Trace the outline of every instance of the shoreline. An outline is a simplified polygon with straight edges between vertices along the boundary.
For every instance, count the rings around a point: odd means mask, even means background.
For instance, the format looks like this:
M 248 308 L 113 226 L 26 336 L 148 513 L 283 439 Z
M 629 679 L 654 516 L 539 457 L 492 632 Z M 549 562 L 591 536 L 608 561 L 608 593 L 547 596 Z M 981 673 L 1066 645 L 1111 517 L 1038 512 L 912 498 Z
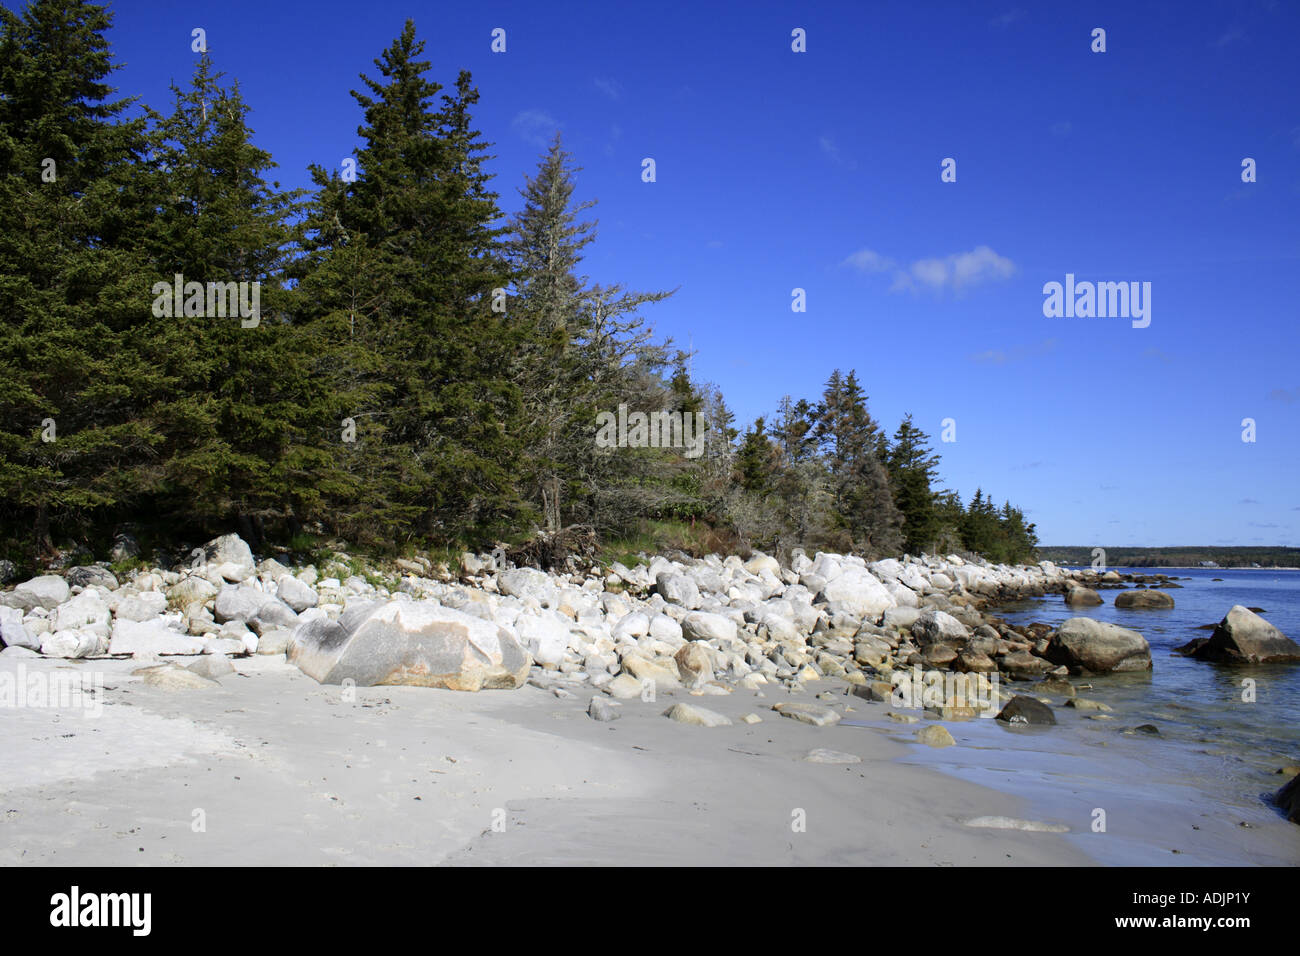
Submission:
M 1082 588 L 1161 584 L 1168 576 L 972 564 L 954 558 L 866 563 L 850 556 L 797 554 L 788 567 L 764 555 L 673 561 L 568 573 L 496 569 L 488 556 L 465 555 L 459 580 L 438 580 L 416 565 L 391 585 L 332 567 L 291 569 L 253 555 L 232 536 L 208 544 L 208 563 L 181 570 L 150 569 L 122 585 L 95 568 L 78 570 L 71 594 L 42 578 L 0 595 L 5 638 L 37 635 L 42 653 L 19 646 L 0 651 L 0 704 L 6 671 L 52 686 L 57 674 L 97 675 L 96 719 L 46 705 L 10 709 L 0 789 L 6 800 L 4 865 L 401 865 L 494 863 L 944 865 L 1286 864 L 1300 858 L 1300 830 L 1265 806 L 1218 804 L 1180 769 L 1147 781 L 1171 742 L 1121 734 L 1104 714 L 1065 706 L 1076 670 L 1052 659 L 1055 630 L 999 619 L 1000 606 Z M 898 675 L 919 669 L 967 682 L 978 697 L 902 700 Z M 988 719 L 1014 700 L 1048 703 L 1058 726 L 1044 728 Z M 14 606 L 49 593 L 59 600 L 15 615 Z M 1099 806 L 1109 815 L 1104 834 L 1092 829 Z

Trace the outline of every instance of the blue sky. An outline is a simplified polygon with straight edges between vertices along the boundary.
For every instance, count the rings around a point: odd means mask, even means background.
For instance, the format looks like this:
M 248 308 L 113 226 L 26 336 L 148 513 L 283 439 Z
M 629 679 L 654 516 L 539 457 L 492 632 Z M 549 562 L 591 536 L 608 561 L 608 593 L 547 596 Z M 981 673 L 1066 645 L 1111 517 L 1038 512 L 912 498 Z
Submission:
M 412 15 L 440 83 L 469 68 L 482 94 L 476 124 L 494 144 L 496 185 L 507 213 L 519 206 L 517 188 L 556 127 L 581 166 L 578 198 L 598 198 L 599 238 L 585 264 L 593 279 L 646 290 L 681 287 L 676 297 L 646 312 L 660 333 L 696 348 L 695 376 L 719 385 L 741 423 L 773 410 L 782 394 L 815 398 L 833 368 L 857 369 L 875 415 L 891 432 L 906 411 L 935 438 L 945 483 L 969 498 L 977 486 L 1025 507 L 1045 544 L 1300 544 L 1300 332 L 1300 73 L 1295 52 L 1300 10 L 1284 2 L 1186 3 L 572 3 L 208 2 L 169 5 L 118 0 L 113 40 L 120 88 L 166 111 L 168 81 L 187 82 L 193 66 L 190 29 L 204 27 L 217 67 L 241 83 L 259 144 L 273 152 L 284 186 L 308 185 L 307 163 L 335 166 L 356 147 L 360 113 L 348 92 Z M 1138 330 L 1125 318 L 1045 318 L 1043 283 L 1083 280 L 1151 282 L 1151 325 Z M 1257 183 L 1241 182 L 1242 158 L 1257 160 Z M 506 53 L 490 52 L 491 30 L 506 29 Z M 940 182 L 940 162 L 956 159 L 957 182 Z M 642 158 L 656 159 L 657 182 L 641 182 Z M 806 289 L 807 313 L 791 312 L 793 288 Z M 939 442 L 943 418 L 956 420 L 956 442 Z M 1106 29 L 1106 53 L 1091 52 L 1093 28 Z M 793 28 L 806 30 L 807 53 L 791 51 Z M 1242 419 L 1256 420 L 1256 442 L 1242 442 Z

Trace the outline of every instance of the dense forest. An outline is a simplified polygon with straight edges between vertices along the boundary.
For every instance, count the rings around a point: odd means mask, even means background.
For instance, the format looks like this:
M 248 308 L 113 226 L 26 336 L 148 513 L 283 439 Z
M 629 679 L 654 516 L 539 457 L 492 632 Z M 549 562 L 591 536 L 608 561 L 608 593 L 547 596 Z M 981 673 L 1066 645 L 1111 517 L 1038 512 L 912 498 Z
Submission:
M 311 190 L 282 190 L 273 158 L 256 145 L 242 93 L 205 52 L 164 110 L 144 106 L 114 90 L 109 11 L 94 3 L 38 0 L 19 13 L 0 9 L 0 498 L 0 555 L 28 566 L 72 553 L 102 559 L 119 532 L 163 548 L 235 529 L 256 546 L 329 537 L 381 553 L 477 545 L 575 525 L 593 528 L 603 541 L 714 550 L 818 548 L 878 555 L 955 549 L 1009 562 L 1033 557 L 1037 536 L 1021 511 L 979 489 L 966 501 L 938 484 L 938 456 L 909 416 L 890 434 L 874 418 L 855 372 L 831 371 L 821 396 L 780 399 L 773 414 L 738 428 L 717 386 L 692 380 L 688 354 L 656 336 L 642 313 L 671 293 L 595 283 L 581 272 L 585 249 L 597 239 L 589 203 L 574 200 L 577 166 L 557 138 L 521 184 L 522 209 L 508 218 L 499 207 L 489 148 L 472 117 L 479 96 L 467 71 L 445 86 L 434 80 L 410 21 L 353 93 L 359 122 L 355 169 L 311 168 Z M 598 416 L 623 410 L 671 413 L 704 429 L 701 449 L 647 440 L 635 426 L 614 442 L 596 440 Z
M 1170 546 L 1166 547 L 1105 547 L 1105 563 L 1110 567 L 1165 567 L 1188 568 L 1200 566 L 1207 562 L 1222 568 L 1259 567 L 1300 568 L 1300 548 L 1272 546 Z M 1093 564 L 1095 547 L 1079 546 L 1040 547 L 1040 557 L 1060 564 L 1074 566 L 1087 566 Z

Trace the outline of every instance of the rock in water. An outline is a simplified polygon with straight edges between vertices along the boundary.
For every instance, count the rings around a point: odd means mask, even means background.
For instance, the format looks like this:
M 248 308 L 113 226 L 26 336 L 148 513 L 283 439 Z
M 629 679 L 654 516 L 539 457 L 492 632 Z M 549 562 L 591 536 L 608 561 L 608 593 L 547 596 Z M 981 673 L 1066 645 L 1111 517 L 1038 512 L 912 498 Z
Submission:
M 300 626 L 288 651 L 288 661 L 322 684 L 339 684 L 350 678 L 359 686 L 390 685 L 413 685 L 472 691 L 483 689 L 516 689 L 526 682 L 531 661 L 523 647 L 506 630 L 486 620 L 436 604 L 422 602 L 392 601 L 351 606 L 337 621 L 316 618 Z
M 683 703 L 679 703 L 666 710 L 663 715 L 677 722 L 695 726 L 711 727 L 730 726 L 732 722 L 726 716 L 705 708 Z
M 1070 588 L 1065 595 L 1065 603 L 1072 606 L 1098 606 L 1104 603 L 1101 597 L 1094 589 L 1076 586 Z
M 920 742 L 932 747 L 945 747 L 955 745 L 955 740 L 947 729 L 937 724 L 932 724 L 917 731 L 916 736 Z
M 1227 663 L 1247 664 L 1300 661 L 1300 645 L 1288 638 L 1274 626 L 1244 606 L 1235 605 L 1216 627 L 1210 638 L 1196 640 L 1178 650 L 1198 659 Z
M 997 719 L 1010 723 L 1037 725 L 1055 725 L 1056 721 L 1052 709 L 1048 706 L 1035 698 L 1023 695 L 1015 695 L 997 715 Z
M 1173 598 L 1163 591 L 1152 589 L 1135 589 L 1121 592 L 1115 598 L 1114 607 L 1122 609 L 1172 609 L 1175 605 Z
M 1295 776 L 1279 790 L 1274 799 L 1276 803 L 1287 815 L 1287 819 L 1294 823 L 1300 824 L 1300 776 Z
M 1151 670 L 1152 664 L 1148 642 L 1138 632 L 1088 618 L 1071 618 L 1063 623 L 1052 636 L 1044 655 L 1052 663 L 1066 665 L 1072 673 L 1102 673 Z

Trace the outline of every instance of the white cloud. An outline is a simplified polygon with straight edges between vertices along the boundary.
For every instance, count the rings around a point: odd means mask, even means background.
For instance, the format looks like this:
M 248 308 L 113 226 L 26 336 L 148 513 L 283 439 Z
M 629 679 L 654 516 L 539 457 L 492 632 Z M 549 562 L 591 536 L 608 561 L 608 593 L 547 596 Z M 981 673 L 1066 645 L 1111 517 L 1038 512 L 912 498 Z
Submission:
M 834 139 L 827 135 L 824 135 L 819 138 L 819 145 L 821 150 L 834 164 L 850 168 L 856 168 L 856 163 L 851 159 L 844 157 Z
M 548 113 L 542 110 L 531 109 L 522 111 L 514 117 L 511 124 L 516 133 L 529 142 L 544 148 L 548 146 L 554 134 L 560 127 L 559 122 Z
M 887 258 L 872 250 L 864 248 L 846 258 L 843 263 L 866 273 L 874 273 L 892 270 L 897 266 L 893 260 Z
M 949 289 L 958 291 L 983 282 L 1011 277 L 1016 271 L 1015 264 L 1009 259 L 998 254 L 988 246 L 982 245 L 968 252 L 955 253 L 944 257 L 932 257 L 916 260 L 909 265 L 901 266 L 893 260 L 870 249 L 862 249 L 846 258 L 841 264 L 868 274 L 893 271 L 894 277 L 890 292 L 923 287 L 938 291 Z
M 621 98 L 623 91 L 622 86 L 615 80 L 597 77 L 593 80 L 594 84 L 600 91 L 613 100 L 617 100 Z

